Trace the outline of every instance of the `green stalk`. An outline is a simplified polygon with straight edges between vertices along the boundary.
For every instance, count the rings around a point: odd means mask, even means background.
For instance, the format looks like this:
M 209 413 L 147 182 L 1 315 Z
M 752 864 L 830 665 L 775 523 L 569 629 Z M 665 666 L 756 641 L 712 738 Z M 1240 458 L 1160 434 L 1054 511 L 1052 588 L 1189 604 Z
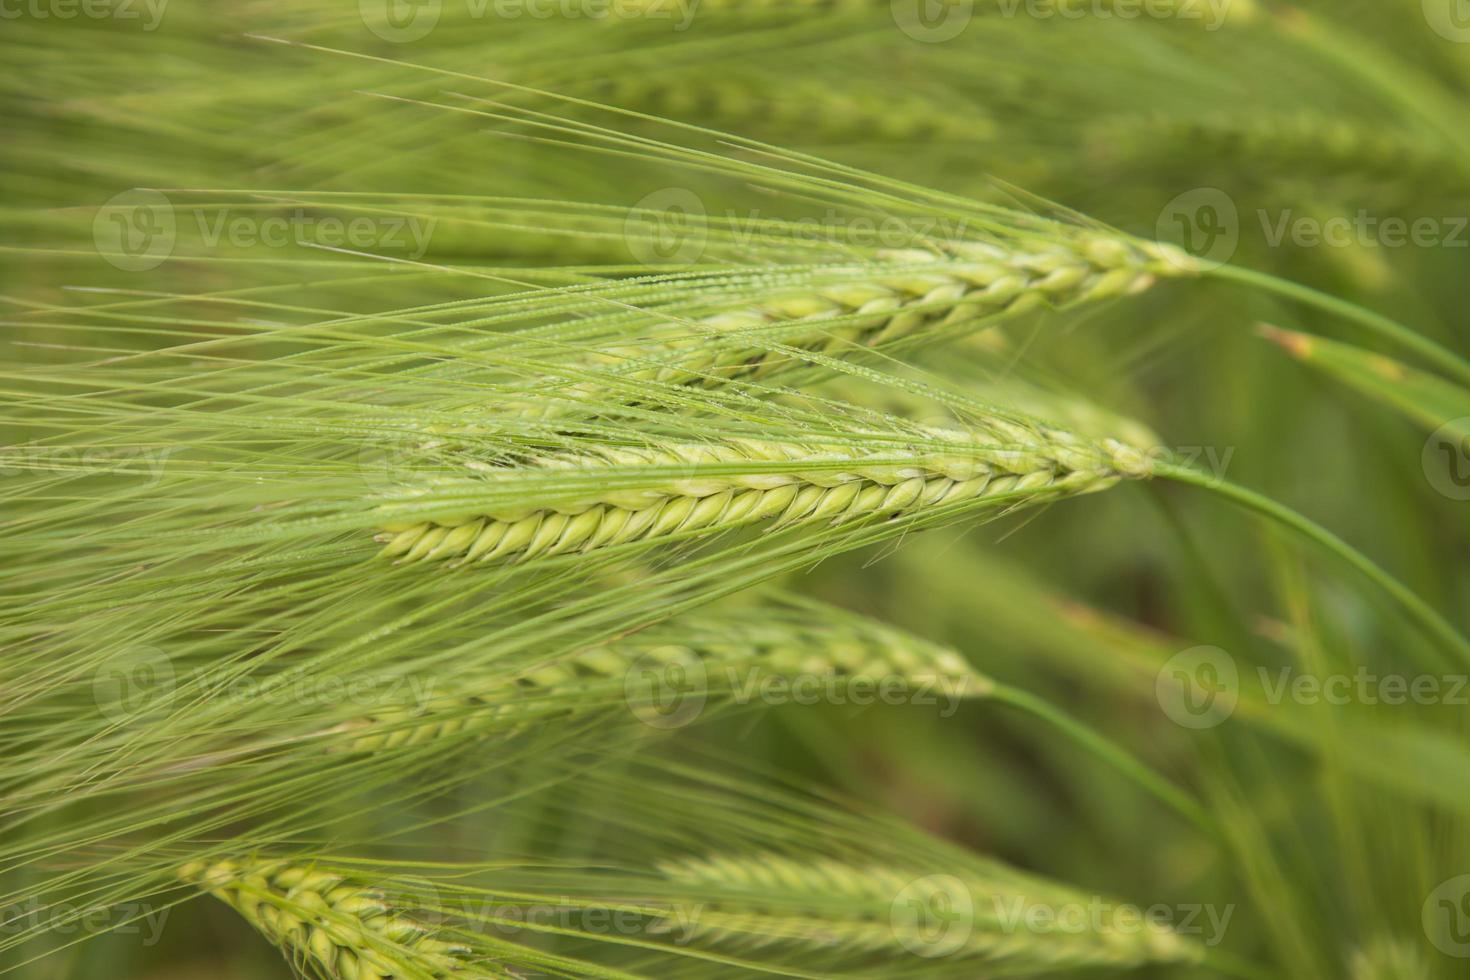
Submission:
M 1206 274 L 1232 281 L 1306 305 L 1357 324 L 1379 336 L 1417 354 L 1465 382 L 1470 384 L 1470 362 L 1434 341 L 1390 318 L 1351 302 L 1302 284 L 1279 278 L 1257 270 L 1224 264 Z
M 997 685 L 987 698 L 1016 708 L 1046 722 L 1094 755 L 1106 762 L 1151 795 L 1167 805 L 1210 836 L 1221 837 L 1221 831 L 1213 819 L 1196 800 L 1148 767 L 1125 749 L 1043 700 L 1027 692 L 1004 685 Z
M 1470 665 L 1470 641 L 1453 625 L 1411 589 L 1352 546 L 1330 531 L 1301 514 L 1257 492 L 1178 464 L 1159 462 L 1153 468 L 1157 475 L 1217 492 L 1243 508 L 1255 512 L 1293 530 L 1358 571 L 1396 601 L 1412 619 L 1456 654 L 1463 663 Z

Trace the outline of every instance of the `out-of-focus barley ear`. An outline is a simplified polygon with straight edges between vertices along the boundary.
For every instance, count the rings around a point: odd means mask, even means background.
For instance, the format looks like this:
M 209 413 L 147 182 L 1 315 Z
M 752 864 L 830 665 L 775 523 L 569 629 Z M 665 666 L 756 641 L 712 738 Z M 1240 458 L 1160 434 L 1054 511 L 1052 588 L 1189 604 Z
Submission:
M 1425 179 L 1442 181 L 1446 174 L 1459 174 L 1463 166 L 1447 148 L 1426 144 L 1419 134 L 1396 131 L 1351 119 L 1306 112 L 1287 114 L 1253 110 L 1247 113 L 1218 110 L 1187 117 L 1158 113 L 1108 116 L 1096 122 L 1084 137 L 1094 157 L 1107 162 L 1133 161 L 1165 150 L 1175 155 L 1185 151 L 1211 163 L 1254 161 L 1278 168 L 1281 177 L 1300 178 L 1306 174 L 1334 177 L 1356 176 L 1399 185 Z
M 1349 962 L 1349 980 L 1420 980 L 1434 975 L 1423 951 L 1413 943 L 1399 937 L 1375 939 L 1362 948 L 1352 952 Z
M 401 706 L 372 713 L 334 727 L 327 734 L 348 736 L 332 742 L 332 751 L 373 752 L 420 745 L 470 733 L 507 738 L 554 717 L 623 702 L 627 674 L 644 662 L 699 664 L 703 672 L 702 693 L 712 698 L 726 697 L 745 679 L 767 676 L 787 678 L 806 677 L 842 684 L 861 678 L 921 694 L 933 704 L 945 699 L 981 699 L 996 689 L 995 681 L 979 672 L 958 652 L 887 625 L 821 603 L 805 600 L 793 605 L 770 604 L 738 617 L 703 615 L 679 618 L 621 642 L 599 645 L 486 686 L 485 693 L 437 698 L 419 707 Z
M 818 949 L 911 952 L 922 943 L 949 957 L 970 957 L 1037 969 L 1132 967 L 1153 963 L 1197 963 L 1203 959 L 1203 949 L 1164 924 L 1144 921 L 1143 912 L 1121 903 L 1102 900 L 995 865 L 991 874 L 961 868 L 925 869 L 851 863 L 833 859 L 800 859 L 772 853 L 726 854 L 664 862 L 659 869 L 668 879 L 709 889 L 707 905 L 684 927 L 713 943 L 748 948 L 784 944 Z M 660 928 L 671 931 L 673 923 L 660 923 Z

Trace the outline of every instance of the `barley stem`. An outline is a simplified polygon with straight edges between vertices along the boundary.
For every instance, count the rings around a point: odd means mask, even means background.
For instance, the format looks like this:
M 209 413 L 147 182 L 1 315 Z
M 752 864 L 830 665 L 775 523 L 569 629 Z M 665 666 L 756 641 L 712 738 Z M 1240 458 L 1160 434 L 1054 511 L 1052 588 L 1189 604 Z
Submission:
M 1434 341 L 1392 319 L 1353 303 L 1301 284 L 1252 269 L 1225 264 L 1211 271 L 1213 275 L 1292 300 L 1355 323 L 1388 340 L 1414 352 L 1465 382 L 1470 383 L 1470 362 Z
M 1022 690 L 999 684 L 990 694 L 990 698 L 1025 712 L 1051 725 L 1081 746 L 1119 771 L 1148 793 L 1167 805 L 1210 836 L 1218 838 L 1222 834 L 1216 822 L 1195 799 L 1161 776 L 1123 748 L 1044 700 Z
M 1257 492 L 1185 466 L 1159 461 L 1153 469 L 1157 475 L 1217 492 L 1243 508 L 1253 511 L 1295 531 L 1358 571 L 1396 601 L 1406 613 L 1428 633 L 1442 642 L 1466 664 L 1470 666 L 1470 641 L 1454 626 L 1410 588 L 1334 533 L 1295 511 Z

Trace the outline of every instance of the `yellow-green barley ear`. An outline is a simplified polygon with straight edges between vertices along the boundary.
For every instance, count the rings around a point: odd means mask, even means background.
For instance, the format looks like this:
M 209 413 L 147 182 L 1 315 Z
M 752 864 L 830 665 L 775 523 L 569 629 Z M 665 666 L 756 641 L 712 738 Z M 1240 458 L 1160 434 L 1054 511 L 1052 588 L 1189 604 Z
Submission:
M 453 485 L 457 493 L 503 493 L 521 479 L 533 484 L 549 476 L 574 476 L 587 482 L 585 494 L 538 501 L 531 496 L 510 508 L 495 503 L 483 513 L 423 521 L 393 535 L 384 554 L 402 563 L 444 561 L 528 561 L 636 542 L 655 542 L 673 537 L 707 536 L 769 520 L 775 529 L 793 525 L 829 526 L 858 519 L 911 517 L 947 506 L 996 500 L 1012 506 L 1103 490 L 1126 477 L 1149 477 L 1151 454 L 1112 440 L 1090 440 L 1059 429 L 993 418 L 977 425 L 974 432 L 925 429 L 926 443 L 869 450 L 802 442 L 735 440 L 699 444 L 663 443 L 644 448 L 570 451 L 491 471 Z M 599 483 L 636 474 L 642 468 L 651 474 L 637 489 L 611 489 Z M 660 475 L 674 466 L 691 475 L 675 479 Z
M 254 858 L 191 863 L 179 869 L 179 878 L 200 887 L 238 911 L 253 926 L 294 961 L 304 962 L 325 976 L 362 980 L 386 980 L 396 977 L 504 976 L 476 969 L 469 973 L 468 950 L 462 944 L 436 939 L 431 928 L 396 909 L 382 892 L 344 875 L 318 870 L 306 865 Z

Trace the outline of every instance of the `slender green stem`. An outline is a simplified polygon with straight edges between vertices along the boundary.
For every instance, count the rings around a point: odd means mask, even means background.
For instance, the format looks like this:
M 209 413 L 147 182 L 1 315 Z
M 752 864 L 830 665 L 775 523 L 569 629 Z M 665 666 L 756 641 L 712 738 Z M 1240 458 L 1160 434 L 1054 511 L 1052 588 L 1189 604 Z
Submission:
M 1160 461 L 1153 467 L 1157 475 L 1217 492 L 1244 508 L 1255 512 L 1292 529 L 1361 573 L 1391 597 L 1428 633 L 1442 642 L 1466 664 L 1470 666 L 1470 641 L 1452 624 L 1411 589 L 1352 546 L 1330 531 L 1301 514 L 1259 493 L 1185 466 Z
M 1260 271 L 1232 265 L 1224 265 L 1211 270 L 1208 274 L 1245 285 L 1292 300 L 1355 323 L 1376 334 L 1415 353 L 1465 382 L 1470 384 L 1470 363 L 1466 359 L 1395 320 L 1356 304 L 1305 285 L 1276 277 Z
M 1046 722 L 1119 771 L 1148 793 L 1163 802 L 1211 836 L 1220 837 L 1220 831 L 1215 822 L 1196 800 L 1151 769 L 1123 748 L 1045 701 L 1027 692 L 998 684 L 989 697 L 1030 714 Z

